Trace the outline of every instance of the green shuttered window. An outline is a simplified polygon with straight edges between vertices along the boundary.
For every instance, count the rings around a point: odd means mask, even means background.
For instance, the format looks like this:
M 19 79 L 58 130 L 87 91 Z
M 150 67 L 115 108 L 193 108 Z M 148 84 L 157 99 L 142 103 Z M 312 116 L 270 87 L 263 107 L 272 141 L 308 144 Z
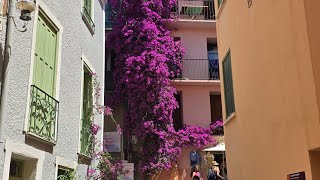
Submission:
M 91 152 L 92 146 L 91 125 L 91 119 L 93 111 L 93 94 L 92 77 L 90 74 L 91 71 L 89 69 L 85 64 L 83 68 L 84 69 L 83 84 L 82 96 L 83 100 L 82 105 L 82 118 L 81 139 L 81 147 L 80 152 L 85 155 L 89 156 Z
M 225 101 L 226 113 L 226 117 L 230 116 L 233 112 L 235 112 L 234 96 L 233 87 L 232 68 L 231 63 L 231 57 L 230 50 L 225 57 L 225 58 L 223 61 L 223 77 L 224 87 Z
M 56 82 L 56 71 L 57 63 L 56 59 L 57 55 L 57 32 L 55 28 L 47 20 L 41 12 L 39 12 L 37 27 L 36 44 L 35 53 L 33 79 L 33 84 L 44 91 L 49 95 L 53 97 L 55 96 L 56 85 L 55 80 Z
M 95 25 L 93 19 L 93 7 L 92 0 L 83 0 L 83 3 L 82 12 L 87 22 L 86 22 L 93 30 L 94 32 Z
M 30 115 L 28 132 L 41 138 L 51 142 L 56 142 L 56 124 L 58 116 L 59 102 L 54 98 L 56 95 L 56 84 L 57 74 L 56 76 L 57 68 L 57 42 L 58 44 L 57 35 L 58 31 L 55 27 L 46 17 L 40 10 L 37 20 L 36 39 L 34 57 L 33 76 L 30 97 Z

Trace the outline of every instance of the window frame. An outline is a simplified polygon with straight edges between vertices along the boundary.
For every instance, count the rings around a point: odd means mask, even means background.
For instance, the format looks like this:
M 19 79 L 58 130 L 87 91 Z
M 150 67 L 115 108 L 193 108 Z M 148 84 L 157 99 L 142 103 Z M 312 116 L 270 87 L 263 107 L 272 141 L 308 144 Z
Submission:
M 58 170 L 61 169 L 71 170 L 75 172 L 78 166 L 78 163 L 68 160 L 65 159 L 61 157 L 57 156 L 56 158 L 55 169 L 55 179 L 59 178 L 58 177 Z M 76 179 L 75 177 L 74 179 Z
M 95 29 L 94 12 L 94 2 L 96 1 L 92 0 L 82 0 L 81 3 L 81 12 L 80 10 L 82 17 L 82 18 L 87 27 L 92 35 L 95 33 Z M 90 7 L 90 12 L 84 12 L 85 7 L 86 9 L 85 2 L 86 1 L 90 1 L 91 6 Z M 88 16 L 89 14 L 89 18 Z
M 180 113 L 180 120 L 179 125 L 180 125 L 179 129 L 177 129 L 175 128 L 176 131 L 183 129 L 185 124 L 184 125 L 183 110 L 183 91 L 177 91 L 177 94 L 174 96 L 179 96 L 179 101 L 177 101 L 177 102 L 179 106 L 179 108 L 175 109 L 172 114 L 173 116 L 175 112 L 175 111 L 179 109 L 178 113 L 179 111 Z M 173 125 L 175 125 L 175 119 L 173 119 Z
M 36 166 L 35 177 L 36 175 L 37 179 L 42 179 L 43 167 L 45 156 L 45 151 L 43 151 L 28 145 L 14 142 L 12 140 L 8 139 L 5 142 L 6 151 L 4 152 L 3 171 L 2 176 L 0 176 L 0 179 L 9 179 L 10 175 L 10 163 L 12 159 L 16 159 L 18 158 L 14 155 L 18 155 L 23 158 L 36 160 L 37 161 Z
M 224 2 L 224 0 L 217 0 L 218 5 L 218 9 L 220 9 L 220 8 Z
M 224 7 L 227 0 L 221 0 L 219 4 L 219 0 L 218 0 L 216 4 L 217 8 L 216 13 L 217 11 L 216 15 L 216 19 L 218 19 L 219 15 L 220 17 L 221 12 Z
M 57 33 L 56 34 L 57 39 L 56 48 L 57 46 L 56 53 L 56 57 L 55 90 L 54 95 L 55 100 L 59 101 L 60 81 L 61 59 L 62 41 L 63 27 L 61 23 L 60 22 L 42 0 L 37 0 L 36 5 L 36 9 L 34 17 L 33 27 L 32 40 L 31 54 L 30 59 L 31 61 L 30 66 L 30 70 L 28 91 L 26 111 L 25 116 L 24 133 L 42 141 L 46 143 L 48 143 L 52 145 L 55 145 L 57 141 L 58 127 L 58 122 L 55 123 L 55 136 L 54 141 L 49 141 L 46 139 L 36 135 L 37 134 L 29 133 L 28 134 L 30 115 L 30 103 L 31 99 L 30 95 L 31 91 L 31 86 L 33 83 L 34 70 L 35 58 L 36 40 L 37 36 L 37 26 L 38 22 L 37 20 L 40 12 L 44 17 L 52 26 L 56 28 Z
M 225 111 L 226 119 L 228 119 L 236 112 L 235 105 L 235 101 L 234 90 L 233 81 L 232 64 L 231 53 L 230 48 L 225 55 L 222 61 L 222 68 L 223 80 L 224 98 Z M 225 74 L 227 74 L 227 73 L 231 76 L 231 80 L 230 85 L 232 89 L 232 96 L 233 102 L 232 107 L 233 105 L 233 111 L 228 113 L 227 100 L 227 95 L 226 91 L 231 91 L 226 89 L 226 78 Z M 226 72 L 225 65 L 226 61 L 228 58 L 229 56 L 230 62 L 230 72 Z
M 81 139 L 82 123 L 83 105 L 83 98 L 84 80 L 84 67 L 86 67 L 91 73 L 95 73 L 96 72 L 95 70 L 89 61 L 83 53 L 81 59 L 82 63 L 82 67 L 81 84 L 81 91 L 80 106 L 80 110 L 79 133 L 79 137 L 78 142 L 79 140 L 78 147 L 78 154 L 82 156 L 88 158 L 92 158 L 87 155 L 81 152 Z M 94 100 L 94 93 L 93 91 L 92 96 L 93 102 Z M 93 87 L 93 84 L 92 85 Z

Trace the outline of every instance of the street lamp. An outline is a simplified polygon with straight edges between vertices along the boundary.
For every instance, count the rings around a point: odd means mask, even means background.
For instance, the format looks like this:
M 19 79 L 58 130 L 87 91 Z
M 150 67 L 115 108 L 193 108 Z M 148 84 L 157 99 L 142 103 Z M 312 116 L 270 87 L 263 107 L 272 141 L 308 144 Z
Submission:
M 30 21 L 31 19 L 31 12 L 32 12 L 36 10 L 36 6 L 34 2 L 31 0 L 21 0 L 16 3 L 17 10 L 18 8 L 21 12 L 21 14 L 20 19 L 24 21 Z

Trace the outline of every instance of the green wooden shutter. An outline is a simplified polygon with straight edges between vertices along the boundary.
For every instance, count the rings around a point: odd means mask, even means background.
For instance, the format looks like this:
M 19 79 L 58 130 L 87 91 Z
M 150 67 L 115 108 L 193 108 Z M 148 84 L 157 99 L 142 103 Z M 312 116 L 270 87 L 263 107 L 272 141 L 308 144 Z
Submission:
M 85 65 L 84 68 L 84 74 L 83 95 L 82 114 L 82 120 L 81 139 L 81 153 L 88 155 L 90 154 L 91 144 L 91 130 L 90 132 L 91 124 L 91 118 L 93 111 L 93 95 L 92 78 L 89 70 Z
M 55 96 L 55 91 L 56 87 L 55 83 L 56 79 L 56 66 L 57 40 L 57 32 L 47 20 L 41 12 L 39 12 L 37 27 L 36 43 L 35 54 L 33 77 L 33 84 L 39 88 L 44 91 L 49 95 L 53 97 Z
M 84 68 L 84 77 L 83 94 L 83 119 L 87 119 L 85 120 L 89 121 L 92 114 L 92 107 L 93 103 L 92 98 L 93 94 L 92 83 L 92 78 L 90 74 L 89 75 L 90 71 L 85 67 Z
M 231 59 L 230 50 L 223 61 L 223 74 L 224 86 L 225 100 L 226 114 L 227 118 L 229 116 L 234 112 L 235 112 L 234 98 L 233 85 L 232 70 L 231 63 Z

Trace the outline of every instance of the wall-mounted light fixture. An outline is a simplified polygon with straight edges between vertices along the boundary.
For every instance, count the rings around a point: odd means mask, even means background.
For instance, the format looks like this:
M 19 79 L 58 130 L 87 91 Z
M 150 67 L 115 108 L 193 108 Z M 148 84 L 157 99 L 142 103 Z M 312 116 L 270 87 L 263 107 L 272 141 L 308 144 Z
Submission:
M 30 21 L 31 19 L 31 12 L 32 12 L 36 10 L 36 6 L 34 2 L 31 0 L 19 0 L 16 4 L 17 9 L 21 11 L 21 14 L 20 19 L 24 21 Z

